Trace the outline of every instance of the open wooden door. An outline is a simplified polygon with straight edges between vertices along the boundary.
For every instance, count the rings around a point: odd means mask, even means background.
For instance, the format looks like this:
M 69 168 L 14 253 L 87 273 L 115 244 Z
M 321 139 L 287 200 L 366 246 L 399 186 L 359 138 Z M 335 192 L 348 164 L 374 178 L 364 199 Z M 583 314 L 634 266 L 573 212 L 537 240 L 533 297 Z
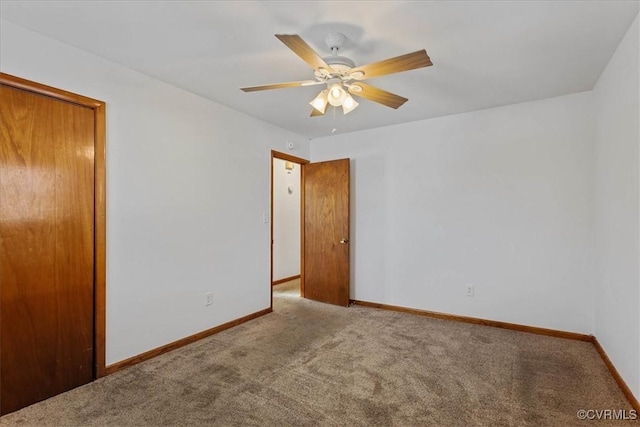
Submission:
M 350 164 L 349 158 L 331 161 L 305 164 L 303 171 L 304 191 L 304 225 L 303 296 L 313 300 L 347 307 L 349 303 L 349 210 Z

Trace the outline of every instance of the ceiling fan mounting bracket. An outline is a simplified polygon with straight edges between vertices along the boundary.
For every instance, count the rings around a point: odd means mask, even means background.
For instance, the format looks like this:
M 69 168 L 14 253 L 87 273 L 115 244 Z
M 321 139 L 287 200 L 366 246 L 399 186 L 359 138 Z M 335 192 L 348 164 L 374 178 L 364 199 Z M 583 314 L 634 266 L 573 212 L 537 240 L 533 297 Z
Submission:
M 322 58 L 325 63 L 330 66 L 330 78 L 337 77 L 343 77 L 348 75 L 351 69 L 355 67 L 355 62 L 349 58 L 337 55 L 347 37 L 343 34 L 338 32 L 327 33 L 325 37 L 325 42 L 327 46 L 331 51 L 333 55 Z
M 341 49 L 343 44 L 347 37 L 343 34 L 338 32 L 330 32 L 325 37 L 325 42 L 330 51 L 335 55 Z

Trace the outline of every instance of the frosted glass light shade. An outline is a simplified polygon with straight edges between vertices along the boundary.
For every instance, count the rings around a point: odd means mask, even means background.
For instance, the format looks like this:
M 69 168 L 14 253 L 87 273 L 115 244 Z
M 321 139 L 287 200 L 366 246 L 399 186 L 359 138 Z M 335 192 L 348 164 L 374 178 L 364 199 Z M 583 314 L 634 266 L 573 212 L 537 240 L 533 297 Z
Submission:
M 326 109 L 327 103 L 327 94 L 328 90 L 322 90 L 316 97 L 316 98 L 309 103 L 313 108 L 324 114 Z
M 355 101 L 351 95 L 347 93 L 344 102 L 342 103 L 343 113 L 343 114 L 347 114 L 354 110 L 354 109 L 358 107 L 359 103 Z
M 333 106 L 341 106 L 346 98 L 347 94 L 341 84 L 335 83 L 329 88 L 329 92 L 327 98 L 329 103 Z

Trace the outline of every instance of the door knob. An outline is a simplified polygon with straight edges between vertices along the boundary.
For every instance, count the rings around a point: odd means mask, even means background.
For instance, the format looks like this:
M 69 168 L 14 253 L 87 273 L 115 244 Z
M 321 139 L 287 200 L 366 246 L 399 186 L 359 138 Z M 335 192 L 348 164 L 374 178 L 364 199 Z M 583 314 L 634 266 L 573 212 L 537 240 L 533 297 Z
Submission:
M 341 239 L 340 242 L 341 244 L 345 244 L 349 242 L 349 240 L 345 238 Z

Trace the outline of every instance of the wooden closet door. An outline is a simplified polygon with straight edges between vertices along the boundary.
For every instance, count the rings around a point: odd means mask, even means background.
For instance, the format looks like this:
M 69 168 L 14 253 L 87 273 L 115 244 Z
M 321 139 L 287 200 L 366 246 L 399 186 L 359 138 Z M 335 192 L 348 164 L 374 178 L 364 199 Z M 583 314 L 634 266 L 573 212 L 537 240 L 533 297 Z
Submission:
M 0 413 L 5 414 L 91 381 L 93 377 L 94 347 L 94 113 L 90 108 L 2 85 L 0 89 L 0 363 Z

